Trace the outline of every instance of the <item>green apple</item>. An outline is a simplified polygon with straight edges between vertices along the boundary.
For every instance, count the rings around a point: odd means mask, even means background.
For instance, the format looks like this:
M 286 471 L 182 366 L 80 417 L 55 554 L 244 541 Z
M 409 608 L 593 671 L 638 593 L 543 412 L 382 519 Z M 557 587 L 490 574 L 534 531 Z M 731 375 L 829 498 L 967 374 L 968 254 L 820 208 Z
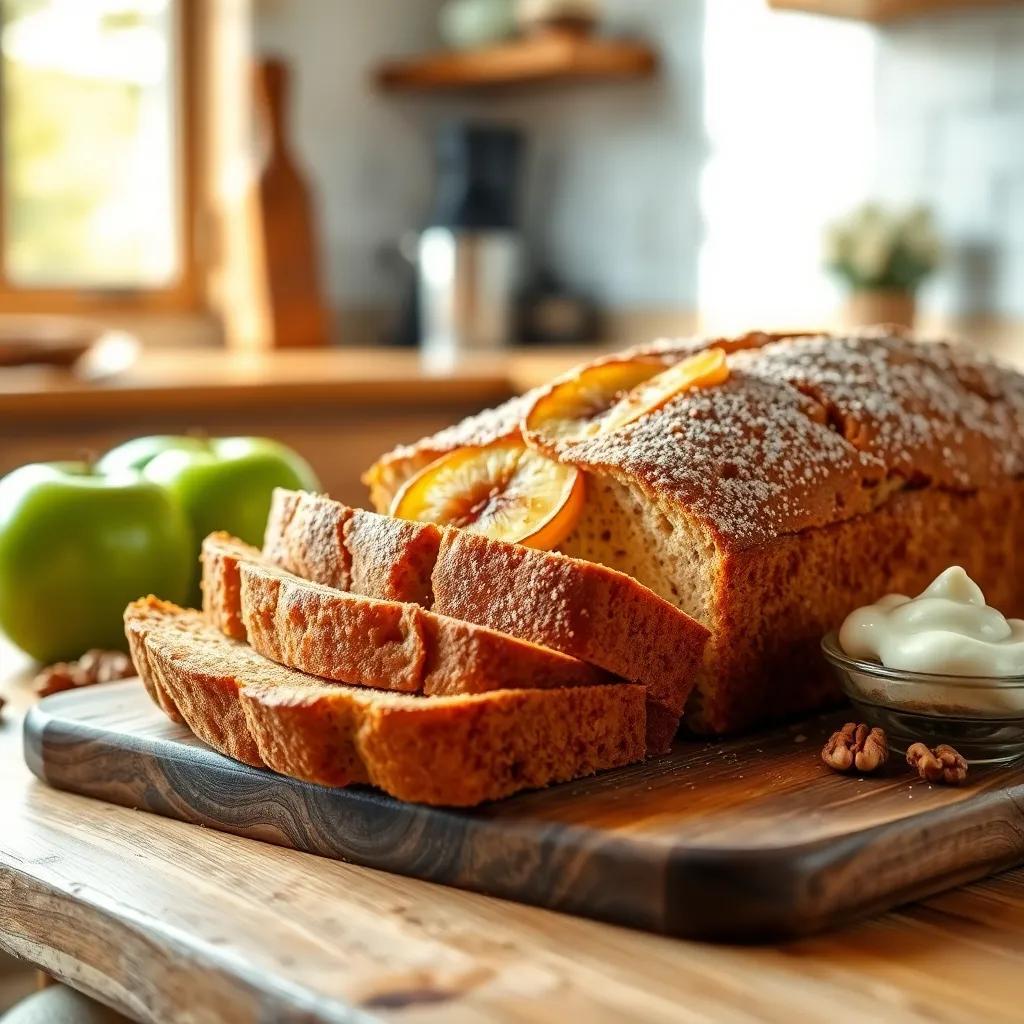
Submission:
M 98 464 L 101 470 L 130 468 L 141 471 L 145 478 L 165 488 L 180 503 L 191 525 L 197 546 L 193 560 L 192 601 L 198 601 L 198 545 L 211 531 L 224 530 L 250 544 L 261 545 L 274 487 L 319 490 L 319 483 L 309 464 L 290 448 L 270 439 L 250 437 L 214 438 L 155 436 L 135 439 L 107 453 Z
M 158 455 L 169 450 L 185 450 L 199 452 L 209 451 L 209 441 L 203 437 L 170 435 L 154 435 L 140 437 L 128 441 L 109 451 L 99 460 L 98 467 L 104 472 L 111 473 L 126 470 L 142 471 Z
M 91 647 L 125 648 L 122 614 L 127 603 L 152 592 L 173 601 L 185 600 L 191 578 L 194 542 L 187 519 L 176 500 L 163 488 L 130 469 L 107 474 L 85 463 L 55 463 L 25 465 L 0 480 L 0 629 L 17 646 L 44 663 L 77 657 Z

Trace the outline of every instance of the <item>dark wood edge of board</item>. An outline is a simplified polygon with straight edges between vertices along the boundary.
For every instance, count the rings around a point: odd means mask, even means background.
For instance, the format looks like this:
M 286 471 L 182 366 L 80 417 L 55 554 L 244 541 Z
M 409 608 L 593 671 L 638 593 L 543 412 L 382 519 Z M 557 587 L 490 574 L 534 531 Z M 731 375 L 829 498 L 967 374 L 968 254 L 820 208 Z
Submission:
M 451 886 L 670 935 L 733 942 L 760 942 L 790 938 L 841 925 L 1024 862 L 1024 787 L 978 792 L 952 825 L 940 810 L 875 826 L 850 836 L 757 850 L 715 847 L 677 849 L 636 836 L 611 838 L 588 825 L 500 819 L 482 809 L 466 811 L 404 804 L 367 787 L 336 789 L 290 780 L 237 763 L 200 743 L 175 743 L 172 758 L 151 738 L 118 733 L 58 715 L 60 694 L 31 709 L 24 723 L 26 763 L 38 778 L 56 788 L 267 842 Z M 87 770 L 90 762 L 97 768 L 115 744 L 119 754 L 116 772 Z M 959 852 L 983 848 L 966 866 Z M 206 783 L 197 793 L 196 776 Z

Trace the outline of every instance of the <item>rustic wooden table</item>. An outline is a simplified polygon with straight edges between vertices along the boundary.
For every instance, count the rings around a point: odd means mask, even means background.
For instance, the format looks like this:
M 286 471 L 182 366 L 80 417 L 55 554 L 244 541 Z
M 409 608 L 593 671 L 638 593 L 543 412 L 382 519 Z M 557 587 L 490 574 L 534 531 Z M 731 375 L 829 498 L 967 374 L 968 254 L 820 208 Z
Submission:
M 830 934 L 775 947 L 739 948 L 678 941 L 560 915 L 334 862 L 50 790 L 30 776 L 21 759 L 20 716 L 31 701 L 24 662 L 0 642 L 0 694 L 9 700 L 0 733 L 0 947 L 136 1019 L 155 1022 L 354 1021 L 452 1022 L 791 1021 L 795 1020 L 948 1022 L 1021 1020 L 1020 976 L 1024 945 L 1024 870 L 1015 871 Z

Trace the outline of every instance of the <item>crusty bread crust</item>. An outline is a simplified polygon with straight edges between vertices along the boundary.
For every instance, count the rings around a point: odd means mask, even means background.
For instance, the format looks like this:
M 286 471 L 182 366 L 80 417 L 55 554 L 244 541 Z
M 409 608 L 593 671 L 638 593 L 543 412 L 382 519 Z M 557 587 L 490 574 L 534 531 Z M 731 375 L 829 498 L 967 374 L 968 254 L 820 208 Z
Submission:
M 901 331 L 876 329 L 845 337 L 752 335 L 733 342 L 704 338 L 635 349 L 637 355 L 658 351 L 671 361 L 712 344 L 727 348 L 731 379 L 719 387 L 683 393 L 655 412 L 612 434 L 561 447 L 559 457 L 585 471 L 589 496 L 601 495 L 602 508 L 587 511 L 565 550 L 628 572 L 711 628 L 712 636 L 685 719 L 688 727 L 703 734 L 731 732 L 804 712 L 839 699 L 818 651 L 820 638 L 854 608 L 893 589 L 914 594 L 950 563 L 964 564 L 996 605 L 1012 613 L 1024 611 L 1024 575 L 1009 568 L 1024 545 L 1020 491 L 1024 474 L 1024 377 L 950 345 L 916 343 Z M 523 408 L 520 400 L 385 456 L 367 473 L 379 508 L 423 462 L 463 444 L 484 444 L 509 433 L 508 419 Z M 643 521 L 645 537 L 638 539 L 636 524 Z
M 196 633 L 199 613 L 184 613 L 175 605 L 151 596 L 132 603 L 125 610 L 124 621 L 133 661 L 151 697 L 172 720 L 186 724 L 196 736 L 216 749 L 241 762 L 259 767 L 264 764 L 256 744 L 249 732 L 237 696 L 236 680 L 227 669 L 200 657 L 185 646 L 175 648 L 178 664 L 170 664 L 169 659 L 161 654 L 169 646 L 158 647 L 146 641 L 151 635 L 170 630 L 179 632 L 183 645 Z
M 257 652 L 281 664 L 321 678 L 400 692 L 437 695 L 480 693 L 503 689 L 542 689 L 617 683 L 610 674 L 564 654 L 476 625 L 429 612 L 416 605 L 375 599 L 343 592 L 305 580 L 270 564 L 260 552 L 220 532 L 205 539 L 202 547 L 204 610 L 209 620 L 234 639 L 247 640 Z
M 240 558 L 254 549 L 237 541 L 227 533 L 219 532 L 210 535 L 202 541 L 200 557 L 200 584 L 203 611 L 209 621 L 213 623 L 227 636 L 240 641 L 247 641 L 248 633 L 242 614 Z
M 183 719 L 199 738 L 231 757 L 305 781 L 333 786 L 370 782 L 401 800 L 438 805 L 467 806 L 641 760 L 644 753 L 644 691 L 629 684 L 587 687 L 579 690 L 510 690 L 460 697 L 428 697 L 397 695 L 318 680 L 267 661 L 249 647 L 227 637 L 196 612 L 186 611 L 151 597 L 131 604 L 125 612 L 126 628 L 139 671 L 151 692 L 172 694 Z
M 318 506 L 307 493 L 275 488 L 265 533 L 264 552 L 273 563 L 283 566 L 301 576 L 341 590 L 349 590 L 351 581 L 351 560 L 343 541 L 343 531 L 349 515 L 336 515 Z
M 902 492 L 875 512 L 756 548 L 730 553 L 721 563 L 718 582 L 715 627 L 698 690 L 686 711 L 686 726 L 699 734 L 733 732 L 835 704 L 841 696 L 837 682 L 820 655 L 820 638 L 839 625 L 851 609 L 874 601 L 883 593 L 919 594 L 944 568 L 960 563 L 981 586 L 989 602 L 1012 617 L 1024 616 L 1024 482 L 1017 481 L 973 494 L 960 494 L 928 489 Z
M 440 543 L 441 531 L 434 525 L 387 519 L 313 494 L 277 488 L 274 492 L 264 540 L 263 554 L 272 562 L 297 575 L 334 588 L 379 599 L 416 603 L 427 609 L 432 607 L 431 575 Z
M 344 532 L 344 543 L 351 559 L 352 573 L 350 588 L 353 592 L 383 599 L 413 602 L 429 609 L 433 607 L 432 574 L 441 542 L 441 531 L 433 525 L 385 518 L 360 509 L 350 509 Z
M 350 566 L 366 566 L 348 574 L 353 589 L 372 597 L 390 596 L 401 601 L 419 601 L 429 592 L 436 613 L 484 626 L 560 652 L 648 688 L 648 746 L 652 755 L 667 750 L 675 733 L 701 658 L 708 632 L 693 619 L 628 576 L 603 566 L 489 539 L 463 531 L 409 522 L 349 508 L 322 496 L 296 497 L 295 492 L 278 492 L 274 503 L 306 508 L 304 522 L 359 523 L 360 529 L 316 529 L 316 534 L 346 545 L 345 554 L 325 550 L 319 560 L 308 557 L 309 545 L 290 536 L 299 520 L 271 517 L 263 551 L 289 571 L 321 583 L 334 579 L 333 567 L 345 559 Z M 289 553 L 301 547 L 304 557 L 293 559 Z

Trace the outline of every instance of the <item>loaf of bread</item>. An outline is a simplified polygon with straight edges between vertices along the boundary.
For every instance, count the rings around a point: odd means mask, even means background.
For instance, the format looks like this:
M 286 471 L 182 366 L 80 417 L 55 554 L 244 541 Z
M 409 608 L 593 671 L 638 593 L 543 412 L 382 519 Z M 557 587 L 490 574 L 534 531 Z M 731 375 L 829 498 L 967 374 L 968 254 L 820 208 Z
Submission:
M 722 385 L 682 392 L 657 410 L 613 432 L 558 447 L 557 457 L 585 472 L 586 510 L 560 551 L 622 570 L 707 626 L 712 632 L 685 721 L 697 733 L 726 733 L 818 708 L 839 696 L 818 652 L 820 638 L 854 608 L 890 591 L 916 593 L 949 564 L 962 564 L 996 605 L 1011 615 L 1024 614 L 1024 378 L 944 343 L 918 343 L 898 331 L 874 330 L 845 337 L 748 335 L 742 338 L 661 342 L 625 354 L 676 361 L 712 345 L 726 350 L 730 377 Z M 377 509 L 386 510 L 404 481 L 445 452 L 515 435 L 541 389 L 383 457 L 365 476 Z
M 451 697 L 409 696 L 324 681 L 270 662 L 243 643 L 229 638 L 198 614 L 150 597 L 129 605 L 125 613 L 126 630 L 135 664 L 151 693 L 199 738 L 232 758 L 254 766 L 264 766 L 297 779 L 330 786 L 369 783 L 402 800 L 438 805 L 467 806 L 638 761 L 644 756 L 645 694 L 640 686 L 621 684 L 545 690 L 503 690 L 485 694 Z
M 400 692 L 439 695 L 479 693 L 505 689 L 544 689 L 614 683 L 618 681 L 608 673 L 559 652 L 487 628 L 424 610 L 418 605 L 364 597 L 302 579 L 271 564 L 259 551 L 221 532 L 204 539 L 201 558 L 204 612 L 226 636 L 248 642 L 258 653 L 290 668 L 331 680 Z
M 351 508 L 321 496 L 278 490 L 274 495 L 263 552 L 284 569 L 313 581 L 378 598 L 421 603 L 440 615 L 477 624 L 559 652 L 646 687 L 648 695 L 647 736 L 649 754 L 665 752 L 674 737 L 701 658 L 707 631 L 687 615 L 625 574 L 589 562 L 488 539 L 460 530 L 401 520 Z

